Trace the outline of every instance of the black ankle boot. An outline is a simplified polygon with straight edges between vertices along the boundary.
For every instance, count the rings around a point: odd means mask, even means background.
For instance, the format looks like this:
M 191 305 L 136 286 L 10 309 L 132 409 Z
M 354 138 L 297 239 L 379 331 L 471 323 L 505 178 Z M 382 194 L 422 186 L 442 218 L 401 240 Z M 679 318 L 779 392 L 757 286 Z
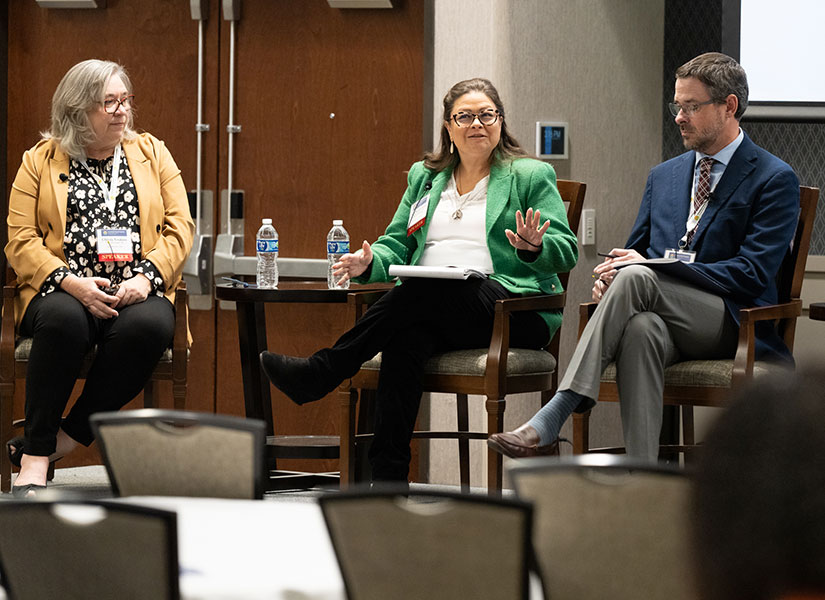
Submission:
M 321 399 L 335 388 L 336 384 L 327 382 L 328 378 L 315 371 L 310 363 L 309 359 L 276 354 L 265 351 L 260 354 L 261 367 L 273 385 L 289 397 L 296 404 L 301 405 Z

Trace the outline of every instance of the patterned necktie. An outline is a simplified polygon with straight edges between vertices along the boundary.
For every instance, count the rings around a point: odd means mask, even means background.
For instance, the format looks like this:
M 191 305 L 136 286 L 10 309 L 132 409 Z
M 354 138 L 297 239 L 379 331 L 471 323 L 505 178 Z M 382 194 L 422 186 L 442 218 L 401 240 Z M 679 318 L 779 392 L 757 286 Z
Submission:
M 710 173 L 714 158 L 706 157 L 699 160 L 699 176 L 696 191 L 693 200 L 693 219 L 697 221 L 702 214 L 702 210 L 707 202 L 710 195 Z M 687 245 L 689 246 L 698 227 L 698 223 L 696 223 L 693 229 L 687 234 Z

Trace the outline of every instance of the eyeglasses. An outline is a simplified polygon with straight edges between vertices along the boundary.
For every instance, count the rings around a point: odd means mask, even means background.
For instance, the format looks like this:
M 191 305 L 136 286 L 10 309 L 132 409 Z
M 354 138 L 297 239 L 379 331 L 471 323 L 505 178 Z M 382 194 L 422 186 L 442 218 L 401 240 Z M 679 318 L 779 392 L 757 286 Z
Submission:
M 489 109 L 484 111 L 479 114 L 460 112 L 452 115 L 452 118 L 458 127 L 468 127 L 472 125 L 477 118 L 481 124 L 485 126 L 493 125 L 498 119 L 500 114 L 498 110 Z
M 130 110 L 132 107 L 132 103 L 136 95 L 131 94 L 118 99 L 110 98 L 105 99 L 103 102 L 104 111 L 109 114 L 115 114 L 119 109 L 122 105 L 126 110 Z
M 683 105 L 673 102 L 668 103 L 668 107 L 671 113 L 674 117 L 678 116 L 680 111 L 684 113 L 686 117 L 689 117 L 698 111 L 702 106 L 715 103 L 714 99 L 703 102 Z

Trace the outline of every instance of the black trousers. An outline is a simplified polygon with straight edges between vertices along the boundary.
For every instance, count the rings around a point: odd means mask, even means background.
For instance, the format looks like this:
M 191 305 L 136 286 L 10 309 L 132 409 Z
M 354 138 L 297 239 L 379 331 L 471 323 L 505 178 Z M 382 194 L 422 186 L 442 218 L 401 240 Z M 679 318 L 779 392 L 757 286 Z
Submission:
M 175 318 L 173 305 L 163 297 L 151 296 L 145 301 L 117 309 L 119 315 L 111 319 L 100 319 L 91 315 L 76 298 L 60 290 L 44 296 L 36 296 L 29 305 L 20 326 L 20 334 L 33 337 L 27 372 L 25 412 L 26 416 L 24 453 L 36 456 L 48 456 L 55 451 L 57 433 L 61 425 L 61 419 L 86 355 L 96 344 L 98 349 L 95 360 L 88 373 L 82 393 L 62 424 L 63 431 L 78 442 L 88 446 L 94 440 L 88 418 L 94 412 L 118 410 L 136 396 L 142 389 L 162 354 L 172 341 Z
M 495 300 L 513 297 L 500 283 L 486 279 L 472 279 L 464 281 L 432 279 L 410 279 L 386 294 L 368 310 L 355 326 L 339 338 L 332 348 L 323 349 L 309 359 L 320 377 L 328 376 L 330 387 L 355 374 L 363 363 L 379 352 L 383 352 L 377 395 L 375 435 L 369 454 L 374 480 L 407 480 L 410 460 L 410 444 L 422 393 L 421 381 L 425 364 L 434 353 L 452 350 L 488 347 L 491 339 Z M 549 342 L 549 331 L 543 319 L 535 313 L 517 313 L 511 317 L 511 344 L 516 347 L 541 348 Z

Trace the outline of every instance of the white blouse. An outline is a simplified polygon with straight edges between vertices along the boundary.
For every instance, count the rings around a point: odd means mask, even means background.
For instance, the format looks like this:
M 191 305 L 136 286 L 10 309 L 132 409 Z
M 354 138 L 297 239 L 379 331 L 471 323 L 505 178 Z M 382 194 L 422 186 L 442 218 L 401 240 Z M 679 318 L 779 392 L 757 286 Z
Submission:
M 486 238 L 486 207 L 489 175 L 479 181 L 473 190 L 459 196 L 454 176 L 451 177 L 445 189 L 442 193 L 428 229 L 426 242 L 418 264 L 424 266 L 453 266 L 468 267 L 488 273 L 493 273 L 493 265 Z M 460 211 L 461 217 L 455 219 L 456 211 Z

